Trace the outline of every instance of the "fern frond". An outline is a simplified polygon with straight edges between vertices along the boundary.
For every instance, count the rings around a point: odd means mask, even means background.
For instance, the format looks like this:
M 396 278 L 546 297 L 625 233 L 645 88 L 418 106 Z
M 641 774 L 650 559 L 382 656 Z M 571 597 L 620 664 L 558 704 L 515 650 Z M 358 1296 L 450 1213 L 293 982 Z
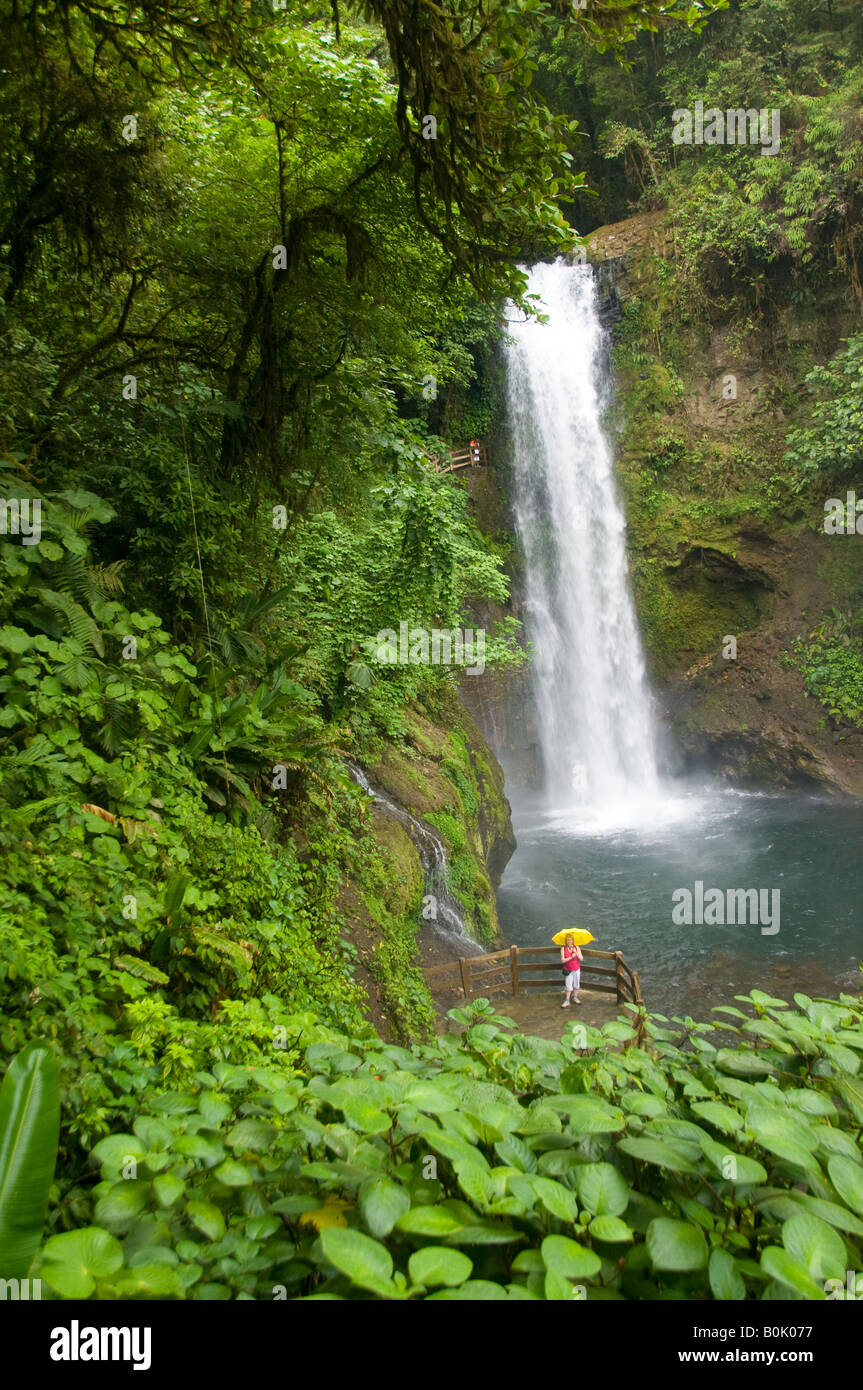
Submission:
M 77 602 L 67 594 L 40 587 L 37 592 L 43 603 L 55 613 L 60 613 L 66 620 L 68 630 L 79 643 L 91 646 L 101 658 L 105 655 L 99 628 L 92 616 Z
M 137 722 L 133 711 L 128 702 L 110 700 L 105 702 L 105 707 L 107 718 L 98 735 L 99 741 L 104 750 L 112 756 L 117 754 L 125 743 L 129 741 L 134 734 Z
M 197 944 L 208 947 L 227 957 L 237 969 L 245 971 L 252 965 L 252 953 L 250 949 L 243 947 L 218 931 L 208 928 L 196 926 L 192 928 L 191 935 Z
M 165 985 L 170 982 L 169 976 L 149 963 L 138 958 L 128 955 L 122 955 L 114 958 L 112 963 L 114 967 L 125 971 L 152 984 Z
M 74 689 L 82 690 L 97 682 L 98 674 L 95 665 L 83 657 L 75 657 L 57 669 L 56 674 L 60 680 Z
M 120 576 L 126 562 L 121 559 L 108 565 L 97 565 L 92 568 L 92 572 L 99 587 L 101 595 L 118 594 L 124 592 L 124 585 Z

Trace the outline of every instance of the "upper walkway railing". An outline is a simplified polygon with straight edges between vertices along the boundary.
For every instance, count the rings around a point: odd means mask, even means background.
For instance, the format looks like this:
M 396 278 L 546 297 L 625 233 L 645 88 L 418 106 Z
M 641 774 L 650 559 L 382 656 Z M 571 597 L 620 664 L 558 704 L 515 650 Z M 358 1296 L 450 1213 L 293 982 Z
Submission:
M 477 441 L 471 441 L 470 445 L 465 450 L 431 457 L 431 461 L 435 471 L 442 474 L 469 467 L 489 465 L 488 449 Z

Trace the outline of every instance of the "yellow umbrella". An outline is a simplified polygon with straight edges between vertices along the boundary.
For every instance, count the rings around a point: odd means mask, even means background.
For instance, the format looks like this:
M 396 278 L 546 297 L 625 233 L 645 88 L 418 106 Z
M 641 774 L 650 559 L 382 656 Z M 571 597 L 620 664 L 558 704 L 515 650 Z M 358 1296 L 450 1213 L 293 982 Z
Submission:
M 568 936 L 572 936 L 576 945 L 582 946 L 587 944 L 595 939 L 591 933 L 583 929 L 570 928 L 559 932 L 552 939 L 553 943 L 562 946 L 564 945 Z

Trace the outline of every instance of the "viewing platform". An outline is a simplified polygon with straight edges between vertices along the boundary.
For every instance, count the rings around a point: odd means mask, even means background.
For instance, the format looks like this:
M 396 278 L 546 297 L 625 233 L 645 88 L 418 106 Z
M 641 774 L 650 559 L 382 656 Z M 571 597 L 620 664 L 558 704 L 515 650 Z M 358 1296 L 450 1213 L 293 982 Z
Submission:
M 467 448 L 456 453 L 449 453 L 442 455 L 431 456 L 430 460 L 436 472 L 443 474 L 470 467 L 487 466 L 489 462 L 488 452 L 486 446 L 477 441 L 472 441 Z
M 622 953 L 582 947 L 580 1003 L 563 1010 L 564 985 L 559 946 L 522 947 L 514 945 L 500 951 L 466 957 L 424 969 L 424 977 L 442 1013 L 479 997 L 501 1001 L 501 1011 L 513 1019 L 523 1033 L 558 1039 L 566 1021 L 577 1020 L 596 1027 L 618 1016 L 624 1003 L 645 1008 L 638 973 L 630 968 Z

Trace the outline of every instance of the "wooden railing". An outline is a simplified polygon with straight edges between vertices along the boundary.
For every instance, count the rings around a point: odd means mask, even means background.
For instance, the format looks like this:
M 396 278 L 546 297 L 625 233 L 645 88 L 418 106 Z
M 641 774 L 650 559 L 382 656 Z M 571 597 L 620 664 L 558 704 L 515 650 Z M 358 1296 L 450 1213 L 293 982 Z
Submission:
M 485 465 L 489 465 L 488 452 L 486 446 L 478 444 L 473 449 L 469 447 L 461 451 L 440 456 L 432 456 L 431 461 L 436 472 L 443 474 L 463 468 Z
M 501 951 L 468 957 L 427 969 L 424 974 L 430 987 L 459 989 L 467 1001 L 495 993 L 517 995 L 537 990 L 560 989 L 562 982 L 560 950 L 557 946 L 520 947 L 514 945 Z M 613 994 L 617 1003 L 632 1003 L 639 1007 L 644 1005 L 638 973 L 630 968 L 620 951 L 612 952 L 584 947 L 581 969 L 582 986 L 593 992 Z

